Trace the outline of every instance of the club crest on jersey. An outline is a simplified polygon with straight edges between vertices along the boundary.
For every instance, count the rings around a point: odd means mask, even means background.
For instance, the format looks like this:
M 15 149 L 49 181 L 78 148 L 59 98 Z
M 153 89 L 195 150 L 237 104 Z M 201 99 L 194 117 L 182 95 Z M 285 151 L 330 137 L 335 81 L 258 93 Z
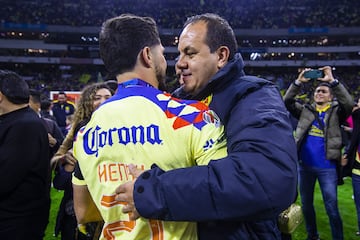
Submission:
M 210 123 L 216 125 L 214 126 L 219 127 L 221 126 L 221 122 L 219 117 L 217 115 L 213 110 L 208 110 L 203 112 L 203 119 L 206 123 Z

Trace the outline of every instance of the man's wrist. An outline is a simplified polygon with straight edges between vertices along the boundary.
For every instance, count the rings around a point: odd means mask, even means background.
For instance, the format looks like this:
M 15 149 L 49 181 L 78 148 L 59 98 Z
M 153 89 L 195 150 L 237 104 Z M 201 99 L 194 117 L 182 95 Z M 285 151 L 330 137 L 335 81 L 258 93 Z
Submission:
M 337 79 L 333 79 L 333 80 L 329 82 L 330 86 L 333 87 L 337 87 L 335 86 L 339 85 L 339 81 Z
M 294 81 L 294 85 L 298 87 L 300 87 L 302 82 L 297 79 Z

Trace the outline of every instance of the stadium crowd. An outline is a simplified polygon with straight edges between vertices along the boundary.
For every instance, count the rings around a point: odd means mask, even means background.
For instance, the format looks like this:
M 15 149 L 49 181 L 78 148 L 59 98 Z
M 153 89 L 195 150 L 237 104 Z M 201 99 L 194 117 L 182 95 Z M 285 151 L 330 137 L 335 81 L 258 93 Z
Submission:
M 272 1 L 260 0 L 253 0 L 249 5 L 247 0 L 209 0 L 187 1 L 170 0 L 166 1 L 140 0 L 133 1 L 125 0 L 111 1 L 113 0 L 94 0 L 88 1 L 84 0 L 76 1 L 37 0 L 17 1 L 5 0 L 2 6 L 2 14 L 0 18 L 3 23 L 7 22 L 27 24 L 43 24 L 77 26 L 99 26 L 106 18 L 127 12 L 149 16 L 153 17 L 161 28 L 181 28 L 186 17 L 195 14 L 206 12 L 213 12 L 226 17 L 233 28 L 247 28 L 254 29 L 265 28 L 270 29 L 296 27 L 351 27 L 360 25 L 360 20 L 358 17 L 360 9 L 360 2 L 355 0 L 336 1 L 336 0 L 321 1 L 303 0 L 292 1 L 284 0 L 276 1 L 276 5 Z
M 35 25 L 35 28 L 44 25 L 61 25 L 77 27 L 84 26 L 100 26 L 105 19 L 126 12 L 149 16 L 153 17 L 162 29 L 180 29 L 187 16 L 205 12 L 213 12 L 226 17 L 233 29 L 257 29 L 300 28 L 311 31 L 325 28 L 348 27 L 360 27 L 360 2 L 355 0 L 338 1 L 334 0 L 322 1 L 293 1 L 281 0 L 275 5 L 272 1 L 254 0 L 249 5 L 247 0 L 212 0 L 182 1 L 172 0 L 162 1 L 138 0 L 134 1 L 124 0 L 112 1 L 108 0 L 74 1 L 37 0 L 15 1 L 5 0 L 3 5 L 0 20 L 4 30 L 0 33 L 0 39 L 49 39 L 49 35 L 38 31 L 24 31 L 19 35 L 13 32 L 6 32 L 6 23 L 24 30 L 31 25 Z M 7 68 L 16 72 L 25 77 L 31 85 L 46 93 L 51 90 L 63 90 L 76 91 L 82 89 L 87 82 L 99 81 L 99 76 L 104 79 L 112 79 L 112 76 L 107 76 L 103 66 L 76 64 L 70 66 L 70 71 L 62 70 L 61 66 L 49 64 L 15 64 L 1 63 Z M 252 54 L 242 49 L 253 48 L 303 46 L 355 46 L 359 44 L 357 38 L 348 38 L 329 36 L 315 35 L 311 37 L 277 40 L 270 38 L 266 40 L 252 39 L 245 39 L 239 34 L 237 40 L 244 60 L 249 60 Z M 98 58 L 98 52 L 85 49 L 79 50 L 70 47 L 66 50 L 29 51 L 29 49 L 18 49 L 0 48 L 0 56 L 57 57 Z M 358 59 L 358 53 L 330 53 L 321 56 L 315 53 L 296 54 L 290 57 L 286 54 L 279 55 L 269 54 L 261 54 L 261 60 L 300 60 L 304 58 L 322 60 Z M 253 72 L 278 83 L 280 89 L 285 90 L 296 76 L 293 68 L 288 71 L 284 68 L 272 68 L 271 73 L 265 69 L 247 67 L 249 74 Z M 358 87 L 359 73 L 355 68 L 345 66 L 344 70 L 338 69 L 345 82 L 352 92 L 356 92 Z M 174 36 L 162 36 L 163 46 L 175 46 Z M 174 70 L 171 66 L 168 71 L 168 82 L 173 82 L 175 78 Z M 173 60 L 177 57 L 177 53 L 168 52 L 165 56 L 167 60 Z M 57 33 L 59 40 L 67 38 Z
M 50 91 L 79 91 L 86 85 L 90 83 L 114 79 L 112 76 L 108 75 L 103 66 L 85 65 L 74 65 L 68 70 L 62 68 L 57 65 L 43 64 L 24 65 L 20 64 L 14 65 L 9 63 L 6 68 L 14 71 L 25 77 L 30 87 L 39 91 L 45 96 L 50 96 Z M 244 67 L 247 74 L 261 77 L 276 83 L 281 92 L 285 92 L 289 85 L 297 77 L 298 71 L 297 67 L 287 68 L 289 67 L 273 68 L 269 71 L 269 68 L 249 67 Z M 352 95 L 357 96 L 360 92 L 360 73 L 355 67 L 343 67 L 334 69 L 334 74 L 338 79 L 342 81 Z M 178 83 L 174 67 L 168 67 L 167 80 L 169 91 L 174 90 L 178 85 Z

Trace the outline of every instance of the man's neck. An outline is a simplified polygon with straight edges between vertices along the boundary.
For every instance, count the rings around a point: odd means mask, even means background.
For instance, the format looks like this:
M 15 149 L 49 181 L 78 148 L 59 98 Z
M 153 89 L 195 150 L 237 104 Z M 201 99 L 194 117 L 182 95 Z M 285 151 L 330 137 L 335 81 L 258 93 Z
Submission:
M 139 79 L 145 82 L 150 84 L 151 85 L 156 88 L 158 88 L 158 84 L 154 83 L 155 82 L 148 79 L 150 78 L 145 77 L 141 77 L 143 76 L 134 72 L 127 72 L 116 76 L 117 82 L 120 84 L 128 81 L 134 79 Z
M 9 103 L 8 105 L 4 106 L 1 112 L 1 114 L 4 114 L 12 112 L 20 109 L 23 108 L 27 107 L 28 105 L 27 103 L 23 104 L 15 104 Z

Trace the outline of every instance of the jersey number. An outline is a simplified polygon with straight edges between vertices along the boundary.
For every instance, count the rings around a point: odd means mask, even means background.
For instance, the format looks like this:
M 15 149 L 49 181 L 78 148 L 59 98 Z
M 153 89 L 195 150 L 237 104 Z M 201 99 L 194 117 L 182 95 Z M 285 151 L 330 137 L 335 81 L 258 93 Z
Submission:
M 103 230 L 104 237 L 109 240 L 114 240 L 115 238 L 113 232 L 120 231 L 125 231 L 130 232 L 134 229 L 136 225 L 136 221 L 118 221 L 106 225 Z M 151 239 L 154 240 L 162 240 L 164 239 L 163 228 L 162 222 L 157 220 L 147 220 L 150 225 L 151 232 L 152 234 Z M 108 208 L 112 207 L 116 205 L 124 205 L 127 203 L 123 202 L 119 202 L 115 200 L 115 195 L 113 195 L 107 196 L 103 195 L 101 201 L 101 205 Z

